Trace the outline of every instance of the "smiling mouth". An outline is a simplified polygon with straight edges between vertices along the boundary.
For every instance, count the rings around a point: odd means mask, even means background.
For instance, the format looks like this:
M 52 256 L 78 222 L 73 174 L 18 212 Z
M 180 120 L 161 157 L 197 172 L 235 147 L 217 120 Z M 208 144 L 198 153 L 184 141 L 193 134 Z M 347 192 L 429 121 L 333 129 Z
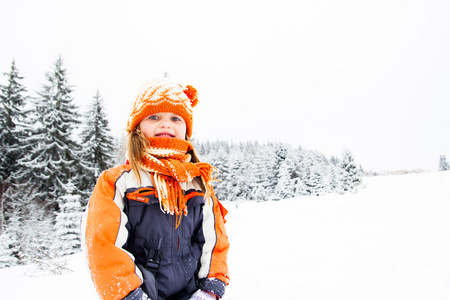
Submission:
M 159 133 L 154 136 L 159 137 L 167 137 L 172 138 L 175 136 L 169 133 L 163 132 L 164 133 Z

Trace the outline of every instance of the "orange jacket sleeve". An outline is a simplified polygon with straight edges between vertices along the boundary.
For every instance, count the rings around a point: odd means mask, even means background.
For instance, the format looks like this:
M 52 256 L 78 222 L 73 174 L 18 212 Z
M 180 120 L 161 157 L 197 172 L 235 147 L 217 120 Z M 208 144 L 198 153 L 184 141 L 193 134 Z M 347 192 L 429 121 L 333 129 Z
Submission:
M 127 239 L 128 233 L 125 227 L 127 220 L 126 215 L 122 212 L 123 204 L 122 196 L 124 192 L 120 185 L 120 177 L 131 170 L 128 166 L 121 166 L 109 170 L 102 173 L 98 180 L 85 213 L 82 230 L 85 249 L 93 282 L 101 299 L 121 299 L 140 286 L 142 282 L 140 276 L 142 276 L 134 263 L 134 257 L 122 248 Z

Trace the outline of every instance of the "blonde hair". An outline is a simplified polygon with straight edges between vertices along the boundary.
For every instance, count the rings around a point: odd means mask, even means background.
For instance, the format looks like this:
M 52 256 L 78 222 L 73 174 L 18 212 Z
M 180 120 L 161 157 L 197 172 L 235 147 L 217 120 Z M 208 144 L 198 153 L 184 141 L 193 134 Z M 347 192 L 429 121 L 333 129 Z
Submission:
M 127 157 L 132 168 L 133 173 L 137 178 L 139 183 L 141 183 L 140 167 L 140 163 L 143 157 L 145 149 L 149 146 L 150 142 L 140 130 L 139 126 L 133 131 L 127 130 L 128 134 L 127 145 Z M 201 162 L 200 158 L 196 150 L 193 148 L 187 153 L 191 155 L 191 162 L 196 163 Z M 186 133 L 185 140 L 190 141 L 189 137 Z

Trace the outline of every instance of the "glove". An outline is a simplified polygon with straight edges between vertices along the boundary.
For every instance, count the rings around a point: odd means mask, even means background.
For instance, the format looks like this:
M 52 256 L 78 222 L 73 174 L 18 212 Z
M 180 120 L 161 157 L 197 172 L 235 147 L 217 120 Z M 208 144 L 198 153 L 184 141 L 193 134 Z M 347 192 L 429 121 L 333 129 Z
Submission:
M 214 296 L 208 293 L 201 290 L 199 290 L 193 294 L 189 300 L 214 300 L 218 299 L 217 296 Z

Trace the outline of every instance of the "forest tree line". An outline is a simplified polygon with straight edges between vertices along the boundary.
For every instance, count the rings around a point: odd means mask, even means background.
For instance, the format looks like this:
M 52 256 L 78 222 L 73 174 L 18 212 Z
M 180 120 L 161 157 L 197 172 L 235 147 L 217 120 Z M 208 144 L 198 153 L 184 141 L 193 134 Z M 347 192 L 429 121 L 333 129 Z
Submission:
M 361 184 L 363 171 L 355 162 L 349 151 L 344 151 L 341 158 L 332 157 L 328 159 L 319 152 L 307 150 L 300 147 L 294 148 L 288 144 L 277 142 L 262 143 L 256 142 L 250 142 L 236 143 L 223 141 L 206 141 L 197 144 L 202 159 L 212 164 L 218 171 L 217 177 L 219 181 L 215 182 L 215 192 L 219 199 L 232 201 L 245 200 L 265 201 L 285 199 L 300 196 L 318 196 L 330 193 L 342 193 L 356 191 Z

